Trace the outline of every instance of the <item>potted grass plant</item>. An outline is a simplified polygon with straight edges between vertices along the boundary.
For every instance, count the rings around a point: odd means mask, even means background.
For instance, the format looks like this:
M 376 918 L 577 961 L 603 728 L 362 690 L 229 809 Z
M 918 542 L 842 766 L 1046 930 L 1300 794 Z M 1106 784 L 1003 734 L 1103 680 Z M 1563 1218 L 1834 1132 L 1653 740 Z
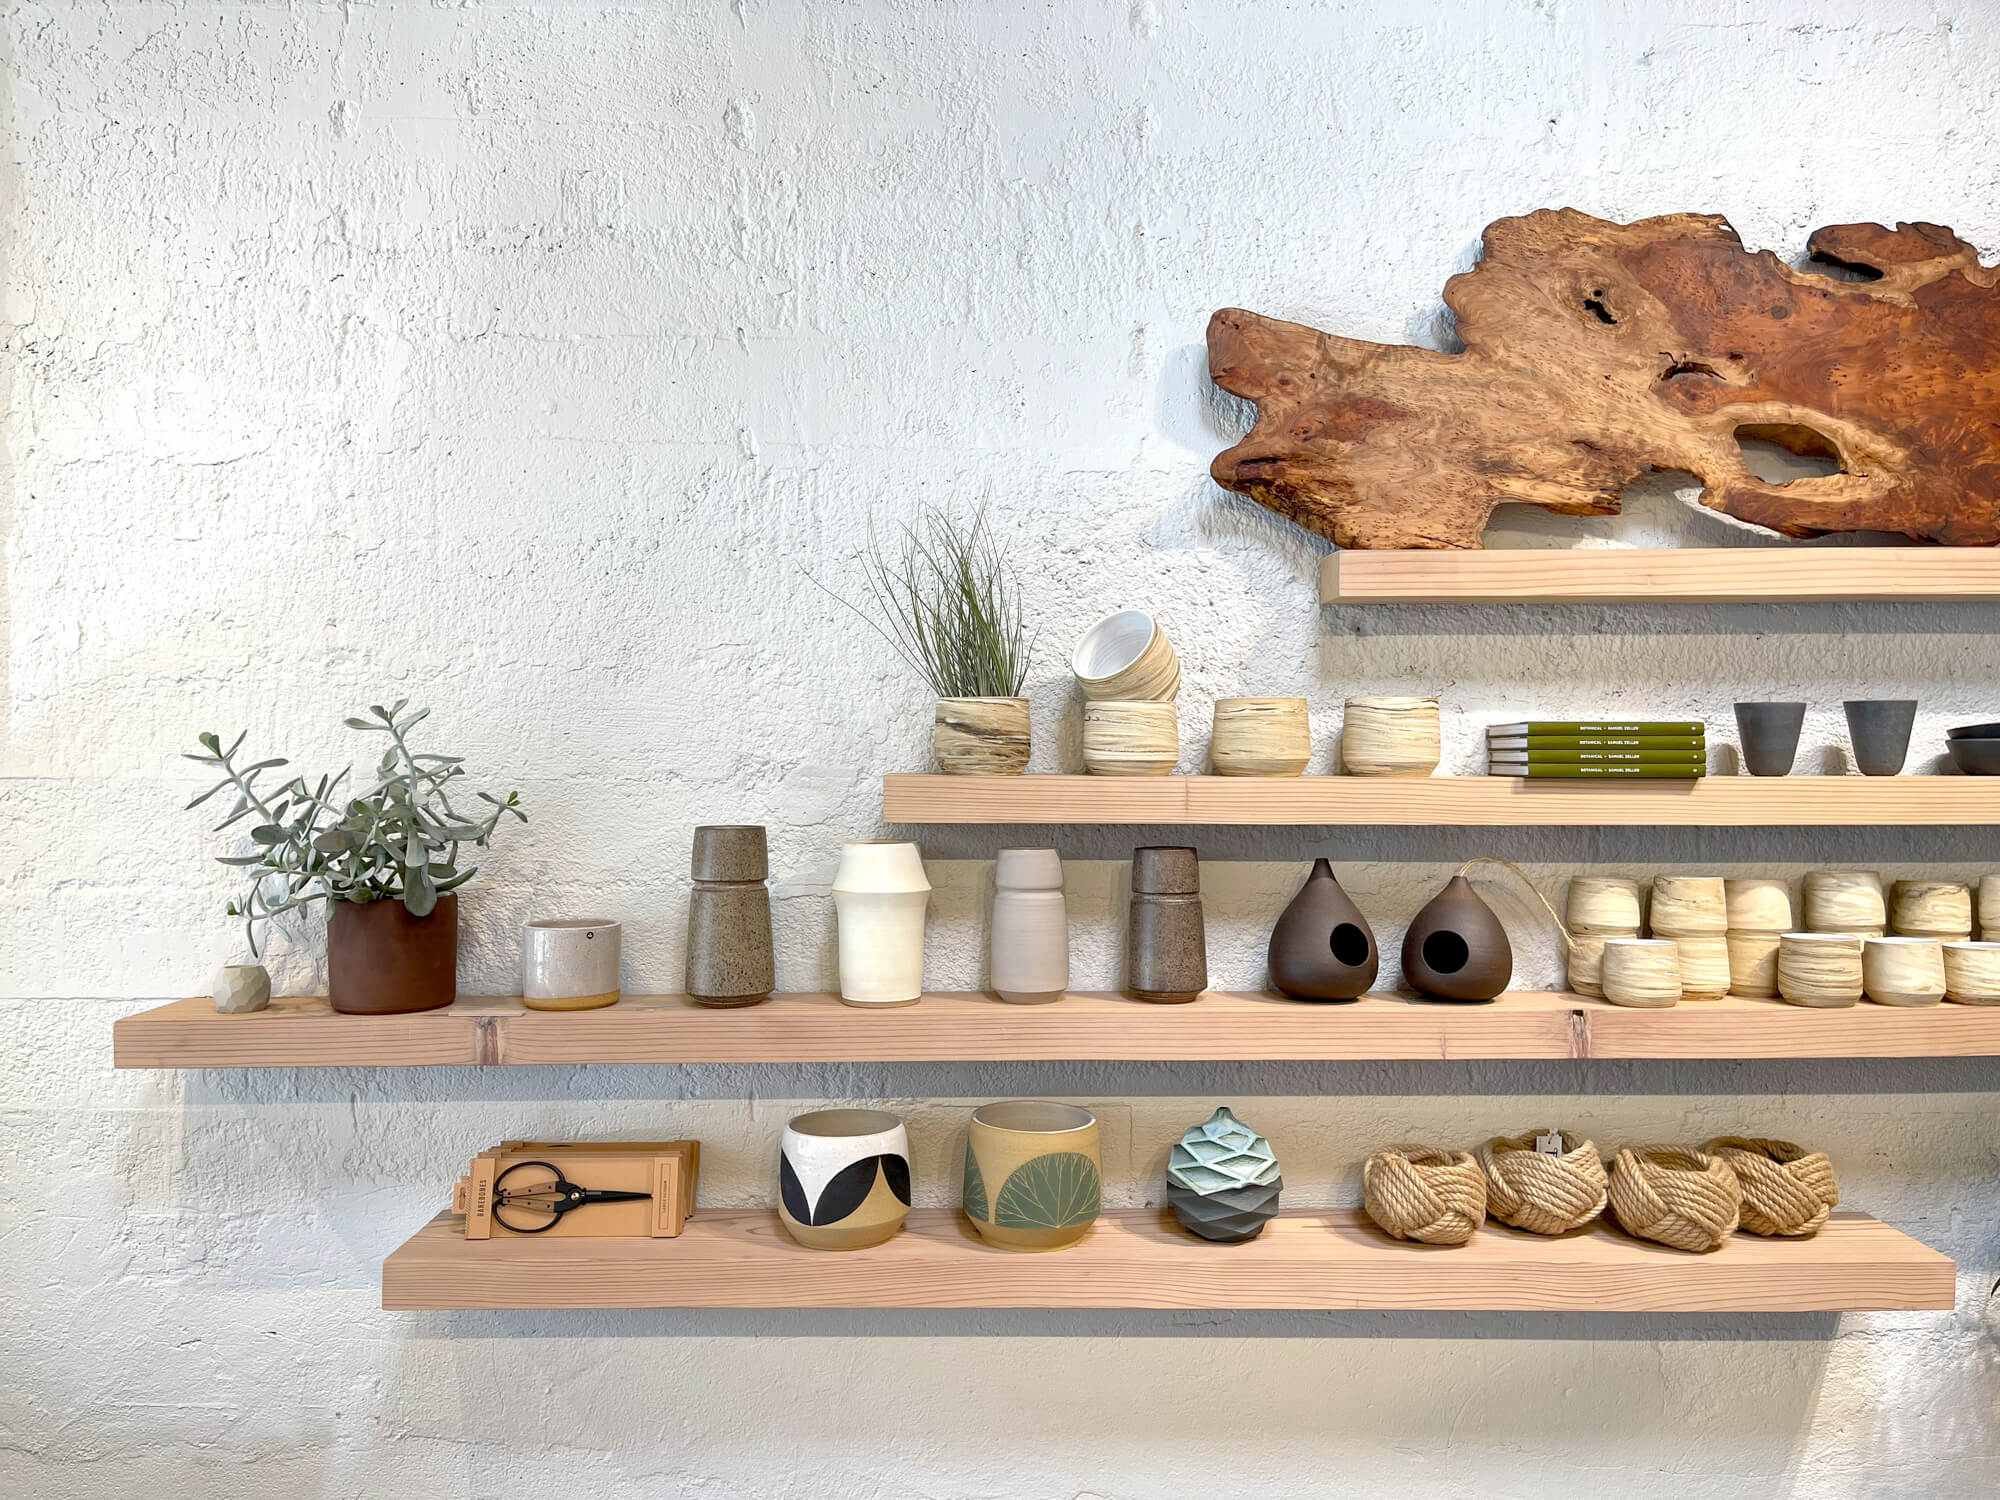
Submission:
M 327 941 L 329 997 L 334 1011 L 351 1014 L 397 1014 L 441 1008 L 455 999 L 458 920 L 456 893 L 477 871 L 460 863 L 464 846 L 484 848 L 504 815 L 526 821 L 515 792 L 502 799 L 478 792 L 487 807 L 472 817 L 458 811 L 447 788 L 465 773 L 459 758 L 413 751 L 406 736 L 428 713 L 427 708 L 404 714 L 407 699 L 345 720 L 347 728 L 388 737 L 371 786 L 356 795 L 346 790 L 351 768 L 311 783 L 301 775 L 267 790 L 258 779 L 289 763 L 281 757 L 238 765 L 242 734 L 226 750 L 213 732 L 197 736 L 203 752 L 185 757 L 220 772 L 222 780 L 187 805 L 193 808 L 226 791 L 235 799 L 217 832 L 248 822 L 254 853 L 219 856 L 219 863 L 244 871 L 248 890 L 226 910 L 245 921 L 253 956 L 270 922 L 318 901 L 328 902 Z
M 855 609 L 936 692 L 932 742 L 938 769 L 950 774 L 1018 774 L 1027 767 L 1031 747 L 1028 699 L 1022 695 L 1032 647 L 1023 623 L 1018 585 L 981 512 L 964 524 L 945 511 L 927 509 L 914 524 L 901 527 L 899 536 L 885 541 L 873 536 L 863 565 L 868 591 L 880 619 Z

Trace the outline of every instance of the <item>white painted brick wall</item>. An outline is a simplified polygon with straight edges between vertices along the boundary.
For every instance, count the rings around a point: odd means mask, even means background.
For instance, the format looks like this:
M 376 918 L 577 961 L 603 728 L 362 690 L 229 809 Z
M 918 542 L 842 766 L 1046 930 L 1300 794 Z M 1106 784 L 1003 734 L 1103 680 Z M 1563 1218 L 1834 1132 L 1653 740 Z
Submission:
M 1703 208 L 1789 257 L 1819 223 L 1928 217 L 2000 251 L 1993 162 L 2000 17 L 1976 0 L 1365 3 L 530 3 L 461 5 L 17 4 L 6 11 L 4 326 L 9 341 L 6 779 L 0 793 L 1 1494 L 58 1497 L 646 1495 L 728 1500 L 1458 1494 L 1483 1497 L 1985 1497 L 2000 1483 L 1998 1070 L 1990 1061 L 1866 1063 L 842 1066 L 114 1074 L 109 1024 L 136 1005 L 195 990 L 238 945 L 182 751 L 209 726 L 316 767 L 352 753 L 340 716 L 389 695 L 431 704 L 439 740 L 531 808 L 466 900 L 466 986 L 505 987 L 530 912 L 605 911 L 628 922 L 631 988 L 678 986 L 689 828 L 702 821 L 765 821 L 772 834 L 785 986 L 831 980 L 829 878 L 838 841 L 876 831 L 879 773 L 924 764 L 929 695 L 804 574 L 847 588 L 867 520 L 982 499 L 1023 562 L 1043 645 L 1031 682 L 1039 770 L 1077 764 L 1067 646 L 1098 612 L 1148 604 L 1181 646 L 1188 767 L 1220 693 L 1309 692 L 1323 770 L 1346 694 L 1428 687 L 1448 703 L 1447 770 L 1473 769 L 1478 726 L 1497 715 L 1599 709 L 1728 719 L 1739 695 L 1808 697 L 1808 762 L 1837 752 L 1841 697 L 1917 692 L 1926 771 L 1940 725 L 1996 714 L 1990 608 L 1314 609 L 1314 543 L 1205 479 L 1242 415 L 1205 383 L 1204 319 L 1232 302 L 1367 338 L 1438 341 L 1441 287 L 1494 216 L 1562 203 L 1614 217 Z M 923 1201 L 949 1201 L 952 1140 L 968 1101 L 1016 1093 L 1071 1095 L 1104 1109 L 1113 1198 L 1147 1202 L 1174 1133 L 1224 1098 L 1275 1139 L 1293 1203 L 1346 1203 L 1371 1146 L 1563 1121 L 1615 1142 L 1754 1127 L 1828 1147 L 1852 1202 L 1961 1260 L 1957 1314 L 1733 1318 L 868 1313 L 387 1315 L 375 1308 L 378 1260 L 432 1210 L 469 1153 L 507 1134 L 699 1133 L 708 1203 L 763 1202 L 777 1130 L 796 1100 L 882 1099 L 910 1114 Z M 1568 869 L 1801 869 L 1821 860 L 1970 873 L 1996 863 L 1986 832 L 1220 830 L 1205 838 L 1217 982 L 1259 983 L 1264 933 L 1313 854 L 1329 852 L 1386 943 L 1460 858 L 1491 849 L 1558 885 Z M 977 984 L 990 829 L 935 829 L 934 985 Z M 1116 983 L 1123 855 L 1154 831 L 1069 829 L 1079 983 Z M 1500 542 L 1738 539 L 1658 483 L 1615 522 L 1510 517 Z M 1555 946 L 1524 897 L 1495 881 L 1529 983 L 1556 981 Z M 290 989 L 315 982 L 306 950 L 276 965 Z

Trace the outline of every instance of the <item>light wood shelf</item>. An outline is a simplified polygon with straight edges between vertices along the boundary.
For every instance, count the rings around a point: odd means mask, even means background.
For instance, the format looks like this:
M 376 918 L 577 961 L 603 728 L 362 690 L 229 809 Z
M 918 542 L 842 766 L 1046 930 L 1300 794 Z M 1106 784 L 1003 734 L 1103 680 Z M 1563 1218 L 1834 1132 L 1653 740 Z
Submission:
M 1156 1209 L 1107 1212 L 1081 1243 L 1052 1253 L 1022 1254 L 988 1248 L 953 1209 L 916 1209 L 899 1236 L 874 1249 L 835 1254 L 804 1249 L 790 1241 L 773 1212 L 702 1209 L 677 1239 L 514 1238 L 467 1242 L 459 1218 L 442 1213 L 384 1261 L 382 1304 L 387 1309 L 738 1307 L 1403 1309 L 1788 1312 L 1867 1309 L 1944 1310 L 1954 1306 L 1954 1265 L 1948 1258 L 1866 1215 L 1842 1213 L 1809 1240 L 1762 1240 L 1739 1234 L 1712 1255 L 1693 1255 L 1628 1238 L 1607 1225 L 1553 1240 L 1488 1224 L 1464 1247 L 1441 1248 L 1392 1241 L 1354 1211 L 1287 1212 L 1251 1242 L 1230 1247 L 1197 1240 Z
M 281 999 L 254 1015 L 218 1015 L 206 998 L 183 1000 L 121 1018 L 113 1026 L 114 1065 L 123 1068 L 169 1068 L 760 1062 L 1325 1060 L 2000 1056 L 2000 1007 L 1939 1006 L 1915 1009 L 1870 1005 L 1827 1011 L 1744 997 L 1639 1011 L 1564 992 L 1513 991 L 1491 1005 L 1447 1005 L 1398 994 L 1375 994 L 1353 1004 L 1305 1004 L 1268 993 L 1212 991 L 1189 1005 L 1156 1006 L 1113 992 L 1079 990 L 1050 1006 L 1013 1006 L 978 992 L 931 992 L 917 1005 L 870 1013 L 844 1006 L 828 993 L 792 993 L 742 1010 L 702 1011 L 679 996 L 631 996 L 604 1010 L 574 1013 L 526 1012 L 518 998 L 466 998 L 444 1010 L 399 1017 L 336 1016 L 322 997 Z
M 1641 549 L 1359 550 L 1331 552 L 1321 563 L 1321 601 L 1329 604 L 1623 602 L 1752 603 L 1819 600 L 1970 601 L 2000 599 L 2000 549 L 1958 547 L 1764 547 Z
M 1305 826 L 1918 826 L 2000 825 L 2000 778 L 1950 775 L 1727 777 L 1633 785 L 1466 776 L 1237 778 L 1206 775 L 1128 778 L 1079 775 L 961 776 L 903 773 L 883 776 L 883 821 L 893 824 L 1031 824 Z

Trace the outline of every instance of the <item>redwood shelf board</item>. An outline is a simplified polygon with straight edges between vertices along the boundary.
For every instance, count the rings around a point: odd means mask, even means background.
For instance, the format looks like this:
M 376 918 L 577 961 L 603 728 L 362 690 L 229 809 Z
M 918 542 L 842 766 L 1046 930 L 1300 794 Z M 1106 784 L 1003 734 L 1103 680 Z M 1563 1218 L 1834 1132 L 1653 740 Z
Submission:
M 1949 1259 L 1871 1217 L 1843 1212 L 1807 1240 L 1765 1240 L 1739 1234 L 1713 1254 L 1695 1255 L 1632 1239 L 1603 1223 L 1571 1236 L 1546 1238 L 1487 1224 L 1463 1247 L 1432 1247 L 1391 1240 L 1353 1210 L 1281 1213 L 1255 1241 L 1222 1246 L 1189 1236 L 1161 1209 L 1107 1211 L 1081 1243 L 1058 1251 L 1028 1255 L 989 1248 L 954 1209 L 915 1209 L 902 1233 L 878 1248 L 836 1254 L 803 1249 L 789 1239 L 773 1211 L 701 1209 L 678 1238 L 463 1239 L 461 1219 L 442 1213 L 385 1260 L 381 1304 L 389 1310 L 702 1307 L 1299 1309 L 1698 1312 L 1793 1312 L 1872 1309 L 1947 1310 L 1954 1306 L 1954 1265 Z
M 323 997 L 281 999 L 254 1015 L 218 1015 L 205 998 L 183 1000 L 122 1018 L 114 1024 L 114 1065 L 123 1068 L 193 1068 L 741 1062 L 1367 1060 L 2000 1056 L 2000 1006 L 1806 1008 L 1740 996 L 1655 1010 L 1627 1009 L 1566 992 L 1515 991 L 1488 1005 L 1443 1004 L 1400 994 L 1373 994 L 1349 1005 L 1298 1002 L 1265 992 L 1211 991 L 1189 1005 L 1155 1005 L 1108 991 L 1078 991 L 1049 1006 L 1013 1006 L 980 992 L 932 992 L 917 1005 L 870 1012 L 841 1005 L 831 993 L 788 993 L 746 1009 L 709 1011 L 676 996 L 629 996 L 605 1010 L 559 1013 L 526 1011 L 518 998 L 464 998 L 450 1008 L 407 1017 L 334 1015 Z
M 1950 826 L 2000 824 L 2000 778 L 1949 775 L 1716 777 L 1638 785 L 1478 776 L 1372 777 L 1320 775 L 1262 778 L 1199 775 L 1135 778 L 1048 774 L 1005 776 L 891 774 L 883 776 L 883 820 L 892 824 L 1034 824 L 1296 826 Z
M 1832 547 L 1746 546 L 1733 548 L 1424 550 L 1342 550 L 1329 553 L 1321 562 L 1321 602 L 1331 604 L 1635 602 L 1758 603 L 1797 601 L 1974 601 L 2000 599 L 2000 549 L 1934 546 Z

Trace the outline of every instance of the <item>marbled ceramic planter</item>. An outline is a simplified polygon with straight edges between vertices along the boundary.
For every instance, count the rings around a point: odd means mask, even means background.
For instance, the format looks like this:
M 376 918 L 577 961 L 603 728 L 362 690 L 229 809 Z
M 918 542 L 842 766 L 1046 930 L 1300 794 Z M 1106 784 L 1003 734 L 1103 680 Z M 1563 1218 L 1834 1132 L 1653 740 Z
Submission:
M 934 713 L 933 752 L 939 770 L 949 774 L 986 775 L 1012 775 L 1021 773 L 1028 765 L 1031 750 L 1029 704 L 1024 697 L 961 697 L 937 699 Z

